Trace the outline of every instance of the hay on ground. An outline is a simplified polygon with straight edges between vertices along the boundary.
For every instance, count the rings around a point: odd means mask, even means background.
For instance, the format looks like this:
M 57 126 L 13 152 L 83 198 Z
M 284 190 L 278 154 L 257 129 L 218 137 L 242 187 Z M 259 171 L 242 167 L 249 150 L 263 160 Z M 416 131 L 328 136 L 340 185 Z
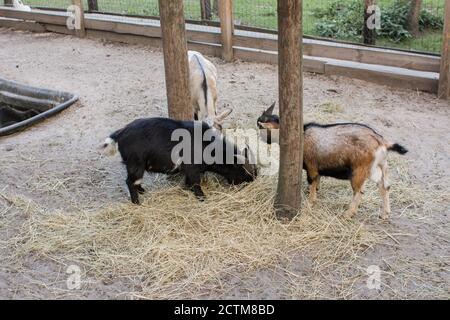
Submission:
M 157 191 L 145 194 L 142 207 L 127 203 L 116 204 L 99 211 L 49 212 L 44 209 L 33 208 L 29 202 L 18 199 L 8 199 L 12 203 L 22 206 L 29 216 L 19 236 L 9 240 L 9 245 L 14 247 L 16 264 L 23 257 L 32 253 L 65 264 L 77 264 L 89 275 L 100 281 L 108 282 L 114 279 L 124 278 L 140 285 L 139 289 L 126 295 L 144 298 L 195 298 L 205 294 L 205 286 L 216 291 L 227 290 L 227 284 L 222 281 L 230 276 L 244 277 L 257 270 L 282 268 L 296 253 L 306 254 L 314 260 L 319 275 L 320 269 L 354 261 L 360 253 L 390 237 L 380 228 L 370 228 L 370 224 L 381 224 L 377 217 L 381 209 L 381 200 L 374 185 L 367 186 L 360 212 L 352 221 L 341 217 L 351 199 L 351 189 L 348 183 L 330 179 L 322 179 L 321 188 L 317 205 L 312 207 L 305 201 L 298 217 L 288 225 L 275 221 L 272 210 L 277 177 L 261 177 L 250 185 L 239 188 L 223 185 L 212 174 L 202 184 L 208 199 L 204 202 L 199 202 L 177 182 L 156 187 Z M 395 214 L 404 212 L 409 207 L 420 206 L 408 179 L 398 179 L 393 186 L 392 199 Z M 319 291 L 310 296 L 321 296 Z

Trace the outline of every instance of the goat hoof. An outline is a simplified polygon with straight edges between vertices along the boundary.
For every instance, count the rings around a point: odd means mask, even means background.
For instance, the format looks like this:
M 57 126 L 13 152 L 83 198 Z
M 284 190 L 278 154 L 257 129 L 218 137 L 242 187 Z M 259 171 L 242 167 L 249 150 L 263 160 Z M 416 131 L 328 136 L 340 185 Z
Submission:
M 136 186 L 136 189 L 139 194 L 144 194 L 146 192 L 144 188 L 143 187 L 139 185 L 140 186 Z
M 205 195 L 202 190 L 198 185 L 196 185 L 191 188 L 195 196 L 198 200 L 202 202 L 205 201 Z

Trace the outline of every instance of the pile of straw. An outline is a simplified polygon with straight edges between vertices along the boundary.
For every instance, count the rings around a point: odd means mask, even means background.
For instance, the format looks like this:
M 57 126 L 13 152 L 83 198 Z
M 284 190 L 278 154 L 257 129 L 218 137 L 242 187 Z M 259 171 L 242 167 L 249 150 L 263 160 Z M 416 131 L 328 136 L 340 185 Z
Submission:
M 287 225 L 274 219 L 273 206 L 277 177 L 260 177 L 252 184 L 242 187 L 231 187 L 218 181 L 215 176 L 209 175 L 202 183 L 208 199 L 204 202 L 197 201 L 191 193 L 183 189 L 181 181 L 163 182 L 143 197 L 143 206 L 136 206 L 128 203 L 116 204 L 99 211 L 51 212 L 31 206 L 26 202 L 10 199 L 28 213 L 29 217 L 18 236 L 9 240 L 9 245 L 14 247 L 16 261 L 31 253 L 57 261 L 64 265 L 73 264 L 79 265 L 91 277 L 104 282 L 122 278 L 139 284 L 139 289 L 126 295 L 144 298 L 194 298 L 205 294 L 205 287 L 218 291 L 228 289 L 224 280 L 229 276 L 237 276 L 241 278 L 263 269 L 281 268 L 290 261 L 294 253 L 306 254 L 318 265 L 326 268 L 343 262 L 350 263 L 363 251 L 388 238 L 388 234 L 381 228 L 369 228 L 383 223 L 377 219 L 381 206 L 381 200 L 374 185 L 368 185 L 359 214 L 352 220 L 346 220 L 341 216 L 350 201 L 352 192 L 349 183 L 330 179 L 323 179 L 317 205 L 311 208 L 305 200 L 299 217 Z M 420 206 L 407 177 L 399 177 L 392 188 L 394 212 L 404 212 L 407 208 Z M 307 185 L 304 181 L 304 194 Z

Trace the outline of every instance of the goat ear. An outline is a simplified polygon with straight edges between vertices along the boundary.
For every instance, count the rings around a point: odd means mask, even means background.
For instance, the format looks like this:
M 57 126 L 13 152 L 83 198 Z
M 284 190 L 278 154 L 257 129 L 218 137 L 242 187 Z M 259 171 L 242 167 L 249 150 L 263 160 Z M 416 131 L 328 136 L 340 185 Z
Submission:
M 233 110 L 229 108 L 230 109 L 228 109 L 223 112 L 218 116 L 215 117 L 215 121 L 219 123 L 223 122 L 225 118 L 226 118 L 231 114 Z
M 262 122 L 258 122 L 259 125 L 264 129 L 270 129 L 270 124 Z
M 210 118 L 206 118 L 206 119 L 202 121 L 205 122 L 209 127 L 213 127 L 215 124 L 215 120 Z
M 273 114 L 274 109 L 276 105 L 276 102 L 274 102 L 264 113 L 264 114 L 269 116 Z

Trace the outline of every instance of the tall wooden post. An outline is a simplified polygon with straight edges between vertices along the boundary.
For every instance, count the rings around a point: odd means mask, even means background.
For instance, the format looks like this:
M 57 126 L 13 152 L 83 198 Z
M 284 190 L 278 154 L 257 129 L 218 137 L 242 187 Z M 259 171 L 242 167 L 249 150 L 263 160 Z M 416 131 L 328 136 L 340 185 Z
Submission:
M 234 34 L 233 25 L 233 7 L 232 0 L 219 0 L 219 13 L 221 29 L 222 54 L 222 58 L 228 62 L 233 61 L 234 57 L 233 48 L 233 32 Z
M 79 19 L 79 24 L 76 28 L 75 30 L 78 37 L 85 37 L 86 35 L 85 26 L 84 11 L 83 0 L 72 0 L 72 3 L 73 5 L 78 7 L 80 11 L 79 12 L 80 16 L 75 18 Z M 77 12 L 74 13 L 77 14 Z
M 301 193 L 303 158 L 303 111 L 302 40 L 302 0 L 278 0 L 278 49 L 279 83 L 280 127 L 280 165 L 277 194 L 275 202 L 276 215 L 278 219 L 293 219 L 297 214 L 301 205 Z
M 213 13 L 217 16 L 219 15 L 219 0 L 211 0 L 213 1 L 212 8 Z
M 203 20 L 211 20 L 212 17 L 211 4 L 210 0 L 200 0 L 201 18 Z
M 89 0 L 87 1 L 88 5 L 88 9 L 90 13 L 91 12 L 98 11 L 99 9 L 98 4 L 98 0 Z
M 439 89 L 438 96 L 442 99 L 450 100 L 450 0 L 446 0 L 444 19 L 445 19 L 443 33 L 443 39 L 441 59 L 441 63 L 439 85 Z
M 364 15 L 363 36 L 363 42 L 364 44 L 375 45 L 376 43 L 376 31 L 374 26 L 369 26 L 368 23 L 369 20 L 374 13 L 375 12 L 370 12 L 369 8 L 374 5 L 376 4 L 376 0 L 364 0 Z
M 408 29 L 413 36 L 415 37 L 419 35 L 420 27 L 419 23 L 421 10 L 422 10 L 422 0 L 411 0 L 410 3 L 410 8 L 408 14 Z
M 175 1 L 159 0 L 159 4 L 163 47 L 167 97 L 169 112 L 169 117 L 179 120 L 189 120 L 193 118 L 193 111 L 190 103 L 189 80 L 189 69 L 187 51 L 187 46 L 185 28 L 185 23 L 183 5 L 183 1 Z

